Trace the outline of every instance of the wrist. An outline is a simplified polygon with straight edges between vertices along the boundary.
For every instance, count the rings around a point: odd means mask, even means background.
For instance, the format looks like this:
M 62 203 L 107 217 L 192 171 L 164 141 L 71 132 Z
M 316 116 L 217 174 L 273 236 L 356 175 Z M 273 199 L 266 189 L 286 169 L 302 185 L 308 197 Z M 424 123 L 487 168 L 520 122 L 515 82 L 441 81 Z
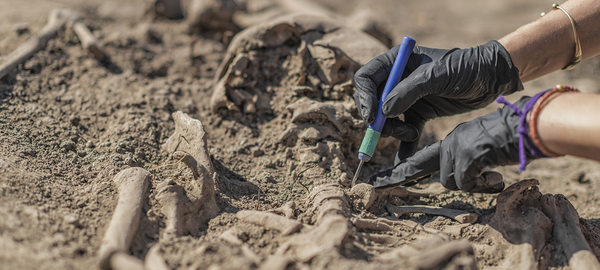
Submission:
M 545 155 L 549 157 L 556 157 L 563 156 L 564 154 L 553 151 L 547 147 L 542 140 L 539 131 L 538 119 L 540 114 L 546 105 L 551 102 L 557 97 L 562 94 L 569 92 L 580 92 L 576 88 L 566 85 L 558 85 L 553 88 L 542 92 L 544 93 L 535 103 L 533 107 L 530 112 L 529 122 L 528 120 L 529 136 L 534 146 L 538 149 Z

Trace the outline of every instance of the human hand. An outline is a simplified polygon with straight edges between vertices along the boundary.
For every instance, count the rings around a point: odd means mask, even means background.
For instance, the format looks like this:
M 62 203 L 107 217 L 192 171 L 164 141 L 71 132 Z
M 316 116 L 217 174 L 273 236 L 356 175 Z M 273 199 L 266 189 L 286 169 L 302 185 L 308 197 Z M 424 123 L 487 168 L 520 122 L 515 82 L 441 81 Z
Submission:
M 440 182 L 448 189 L 475 192 L 500 192 L 504 186 L 486 186 L 482 181 L 493 172 L 486 171 L 487 168 L 504 165 L 510 165 L 519 163 L 519 136 L 518 132 L 520 117 L 512 108 L 505 106 L 497 111 L 457 126 L 445 139 L 424 148 L 391 169 L 384 171 L 372 176 L 370 180 L 374 187 L 384 187 L 419 179 L 426 177 L 439 171 Z M 525 141 L 524 148 L 527 160 L 537 159 L 536 155 L 531 154 L 531 146 Z M 522 109 L 531 98 L 523 97 L 513 105 Z
M 457 114 L 481 108 L 494 101 L 499 94 L 506 95 L 522 89 L 518 70 L 513 65 L 508 53 L 498 41 L 491 41 L 476 48 L 444 50 L 416 46 L 411 55 L 400 83 L 393 89 L 384 102 L 382 109 L 383 114 L 389 118 L 394 118 L 404 113 L 405 122 L 397 121 L 387 121 L 384 128 L 398 132 L 404 129 L 415 127 L 420 135 L 426 121 L 432 118 Z M 355 98 L 358 110 L 364 120 L 368 123 L 372 123 L 376 117 L 379 99 L 398 51 L 399 45 L 389 51 L 375 58 L 358 70 L 355 76 L 356 89 Z M 398 158 L 403 159 L 413 154 L 416 150 L 418 139 L 413 142 L 402 142 Z

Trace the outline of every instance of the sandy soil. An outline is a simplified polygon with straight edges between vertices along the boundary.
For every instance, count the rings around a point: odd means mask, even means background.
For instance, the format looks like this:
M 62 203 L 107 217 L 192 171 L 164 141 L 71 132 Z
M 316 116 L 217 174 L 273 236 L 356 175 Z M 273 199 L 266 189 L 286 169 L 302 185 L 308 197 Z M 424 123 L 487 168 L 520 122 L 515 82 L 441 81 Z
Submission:
M 42 28 L 52 8 L 70 8 L 84 14 L 84 22 L 105 46 L 113 64 L 101 64 L 82 50 L 76 37 L 63 31 L 41 51 L 0 81 L 0 269 L 96 269 L 98 249 L 117 202 L 117 191 L 112 178 L 127 167 L 143 167 L 154 174 L 142 210 L 140 227 L 129 252 L 142 260 L 151 246 L 159 241 L 166 222 L 156 198 L 159 182 L 170 177 L 182 182 L 185 177 L 181 166 L 163 166 L 175 162 L 161 147 L 174 131 L 173 112 L 181 111 L 202 122 L 208 134 L 208 149 L 217 174 L 217 202 L 221 211 L 198 233 L 163 241 L 161 251 L 169 267 L 203 269 L 216 265 L 213 269 L 254 269 L 258 266 L 245 256 L 239 247 L 218 238 L 222 233 L 234 227 L 242 229 L 244 241 L 262 260 L 272 254 L 284 243 L 277 231 L 239 221 L 235 213 L 242 210 L 271 210 L 291 201 L 304 201 L 317 184 L 331 178 L 344 182 L 356 168 L 356 145 L 325 140 L 319 145 L 342 151 L 328 158 L 344 157 L 341 165 L 327 169 L 298 171 L 312 155 L 301 155 L 299 148 L 287 147 L 277 139 L 287 128 L 285 109 L 290 101 L 276 101 L 275 114 L 253 118 L 241 118 L 212 111 L 210 105 L 215 73 L 226 55 L 227 45 L 213 35 L 188 35 L 185 22 L 151 18 L 143 14 L 148 4 L 142 0 L 90 0 L 86 1 L 0 0 L 0 59 Z M 495 39 L 538 17 L 540 12 L 550 10 L 551 1 L 477 1 L 455 0 L 408 1 L 374 0 L 367 5 L 389 23 L 392 38 L 397 42 L 405 35 L 413 36 L 421 46 L 447 48 L 473 46 Z M 516 165 L 499 169 L 508 185 L 530 178 L 538 179 L 541 193 L 563 194 L 572 203 L 587 227 L 586 236 L 594 251 L 600 251 L 600 195 L 593 187 L 600 185 L 600 164 L 572 157 L 533 161 L 524 173 L 517 174 Z M 474 245 L 478 268 L 495 268 L 503 258 L 494 258 L 484 247 L 488 234 L 481 229 L 493 223 L 497 195 L 483 195 L 460 192 L 435 192 L 427 198 L 408 197 L 378 201 L 368 211 L 350 207 L 347 216 L 385 216 L 385 204 L 424 204 L 468 211 L 479 216 L 475 225 L 463 226 L 448 218 L 429 215 L 416 215 L 404 218 L 449 234 L 452 239 L 466 239 Z M 560 71 L 525 84 L 525 90 L 508 97 L 513 101 L 560 83 L 574 85 L 583 91 L 600 93 L 600 59 L 592 58 L 571 71 Z M 372 259 L 377 249 L 361 248 L 366 255 L 346 254 L 340 257 L 318 257 L 303 264 L 312 268 L 378 268 L 387 265 Z M 459 123 L 495 110 L 499 105 L 492 104 L 484 109 L 458 116 L 433 120 L 426 127 L 427 136 L 440 140 Z M 366 4 L 356 0 L 333 0 L 320 3 L 335 13 L 346 15 Z M 382 150 L 376 158 L 363 169 L 362 178 L 391 165 L 391 153 Z M 562 255 L 560 245 L 549 238 L 548 243 L 555 248 L 548 267 L 567 270 L 568 258 Z M 14 27 L 20 23 L 29 30 L 19 35 Z M 303 221 L 307 210 L 299 206 L 298 220 Z M 410 238 L 403 244 L 410 245 L 421 238 Z M 415 191 L 427 190 L 428 185 L 420 185 Z M 152 29 L 152 38 L 147 38 L 148 29 Z

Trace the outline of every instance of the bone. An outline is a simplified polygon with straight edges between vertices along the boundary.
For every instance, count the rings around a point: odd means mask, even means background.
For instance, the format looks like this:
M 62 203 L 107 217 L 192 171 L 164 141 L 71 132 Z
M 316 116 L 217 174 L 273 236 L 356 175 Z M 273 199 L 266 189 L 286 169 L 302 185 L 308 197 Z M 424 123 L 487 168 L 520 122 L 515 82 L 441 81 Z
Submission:
M 37 52 L 45 48 L 48 41 L 56 37 L 58 31 L 64 27 L 69 18 L 76 16 L 75 12 L 67 9 L 55 9 L 50 12 L 47 24 L 34 36 L 29 39 L 13 51 L 0 59 L 0 80 L 9 73 L 9 72 L 31 57 Z
M 294 264 L 294 261 L 290 258 L 286 256 L 284 256 L 272 255 L 267 258 L 264 263 L 260 266 L 259 270 L 283 270 L 288 269 L 289 264 Z
M 472 259 L 467 261 L 467 268 L 454 268 L 457 269 L 477 269 L 475 261 L 473 257 L 474 251 L 472 247 L 467 240 L 461 240 L 441 244 L 443 245 L 429 246 L 427 250 L 423 250 L 419 255 L 412 257 L 408 260 L 408 264 L 416 267 L 416 269 L 435 269 L 445 264 L 445 262 L 457 255 L 464 253 L 470 256 Z
M 360 30 L 368 34 L 377 39 L 385 45 L 390 48 L 393 46 L 391 35 L 385 22 L 379 18 L 375 12 L 368 7 L 368 4 L 361 2 L 351 14 L 345 17 L 336 14 L 324 7 L 312 1 L 302 0 L 277 0 L 280 7 L 288 13 L 301 13 L 317 15 L 336 18 L 352 28 Z
M 106 52 L 103 46 L 92 33 L 78 17 L 71 22 L 71 26 L 73 30 L 79 39 L 83 49 L 90 52 L 98 61 L 104 61 L 109 60 L 108 54 Z
M 399 243 L 402 239 L 397 237 L 387 235 L 383 235 L 370 233 L 357 233 L 359 236 L 369 240 L 370 241 L 381 244 L 393 245 Z
M 290 219 L 275 214 L 257 211 L 239 211 L 235 216 L 240 220 L 251 223 L 271 229 L 280 231 L 284 237 L 285 236 L 297 232 L 303 228 L 303 224 L 295 220 Z
M 343 23 L 328 18 L 306 15 L 289 15 L 284 17 L 264 22 L 249 28 L 235 35 L 229 46 L 225 57 L 215 74 L 213 92 L 211 99 L 211 108 L 217 113 L 220 109 L 243 112 L 241 105 L 247 98 L 230 99 L 237 89 L 254 89 L 257 81 L 272 81 L 271 77 L 280 73 L 278 67 L 268 66 L 262 66 L 272 61 L 262 61 L 271 57 L 279 59 L 288 57 L 293 54 L 307 56 L 300 58 L 294 59 L 293 70 L 286 71 L 288 79 L 282 79 L 290 84 L 285 87 L 306 86 L 315 89 L 324 88 L 322 95 L 328 95 L 332 94 L 339 99 L 352 95 L 352 80 L 354 72 L 372 58 L 388 50 L 385 46 L 369 36 L 359 31 L 343 26 Z M 256 113 L 260 113 L 269 109 L 260 109 L 258 105 L 260 100 L 267 100 L 265 89 L 257 89 L 263 94 L 257 94 Z M 298 47 L 289 48 L 287 44 L 294 42 Z M 261 50 L 273 50 L 266 54 Z M 249 57 L 254 57 L 254 61 L 248 61 Z M 325 34 L 313 35 L 318 32 Z M 274 83 L 279 83 L 280 78 Z M 309 74 L 305 73 L 310 70 Z
M 188 116 L 180 111 L 173 113 L 175 124 L 175 131 L 163 146 L 166 151 L 173 154 L 174 159 L 180 160 L 191 170 L 193 179 L 180 184 L 171 178 L 160 183 L 157 187 L 159 191 L 156 196 L 161 206 L 161 212 L 167 217 L 166 227 L 163 233 L 165 237 L 181 236 L 186 234 L 197 235 L 201 229 L 205 228 L 209 220 L 216 216 L 219 211 L 215 196 L 215 183 L 217 175 L 211 162 L 207 146 L 207 135 L 201 122 Z
M 389 225 L 389 224 L 378 219 L 369 219 L 357 218 L 353 218 L 351 221 L 357 229 L 366 229 L 380 231 L 393 231 L 397 232 L 398 230 L 394 229 L 394 227 Z
M 510 260 L 505 260 L 505 267 L 537 267 L 540 262 L 541 254 L 544 249 L 547 238 L 550 236 L 552 228 L 552 221 L 543 213 L 539 203 L 542 196 L 538 189 L 539 181 L 534 179 L 529 179 L 518 182 L 512 185 L 498 195 L 497 202 L 496 212 L 489 225 L 498 230 L 508 242 L 512 243 L 527 244 L 516 247 L 514 252 L 508 257 L 513 256 Z
M 127 254 L 138 227 L 144 196 L 149 184 L 150 173 L 143 169 L 134 167 L 122 171 L 116 175 L 113 181 L 117 187 L 119 197 L 116 208 L 106 231 L 98 252 L 99 264 L 102 269 L 125 269 L 123 265 L 139 266 L 144 264 L 137 258 Z
M 600 265 L 598 261 L 591 251 L 591 249 L 584 236 L 580 228 L 579 220 L 579 216 L 576 210 L 566 197 L 560 194 L 556 195 L 547 194 L 542 197 L 541 201 L 543 212 L 554 222 L 553 233 L 554 239 L 562 245 L 565 253 L 569 259 L 569 264 L 573 270 L 586 269 L 600 269 Z
M 286 240 L 274 254 L 281 256 L 288 256 L 298 262 L 306 262 L 318 255 L 325 252 L 333 250 L 347 242 L 351 234 L 348 220 L 344 215 L 349 212 L 349 205 L 342 189 L 341 185 L 322 185 L 314 188 L 309 195 L 304 204 L 313 206 L 307 211 L 317 225 L 309 231 L 292 235 L 287 241 Z
M 477 215 L 464 211 L 424 205 L 412 206 L 396 206 L 389 204 L 387 207 L 388 212 L 398 218 L 404 214 L 413 213 L 422 213 L 427 214 L 444 216 L 455 220 L 461 223 L 468 223 L 472 224 L 477 221 L 478 217 Z
M 271 212 L 281 215 L 284 215 L 287 219 L 295 218 L 295 214 L 294 213 L 296 208 L 296 204 L 295 201 L 289 201 L 282 206 L 278 208 L 271 210 Z
M 160 254 L 160 244 L 156 244 L 150 248 L 146 256 L 144 263 L 144 269 L 147 270 L 170 270 L 164 259 Z
M 125 253 L 126 252 L 118 251 L 120 252 L 113 253 L 110 257 L 110 269 L 115 270 L 144 270 L 144 265 L 142 261 L 138 258 Z
M 234 227 L 222 233 L 219 238 L 231 244 L 240 246 L 241 250 L 245 257 L 249 259 L 257 265 L 260 265 L 262 259 L 253 251 L 249 248 L 247 244 L 243 243 L 241 239 L 237 236 L 242 232 L 239 228 Z

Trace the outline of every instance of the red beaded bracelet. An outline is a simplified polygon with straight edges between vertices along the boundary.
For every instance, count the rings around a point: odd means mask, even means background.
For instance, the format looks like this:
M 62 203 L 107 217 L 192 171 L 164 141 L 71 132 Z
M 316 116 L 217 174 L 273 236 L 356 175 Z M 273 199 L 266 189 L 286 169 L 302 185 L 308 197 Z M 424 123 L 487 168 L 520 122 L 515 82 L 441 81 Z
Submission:
M 556 153 L 550 150 L 544 146 L 540 137 L 537 127 L 537 122 L 540 114 L 545 105 L 546 105 L 553 99 L 558 95 L 563 93 L 570 92 L 580 92 L 579 90 L 571 86 L 567 85 L 558 85 L 551 90 L 547 92 L 541 97 L 538 100 L 532 109 L 530 113 L 529 121 L 528 121 L 530 136 L 531 139 L 535 145 L 541 152 L 550 157 L 558 157 L 562 155 Z

